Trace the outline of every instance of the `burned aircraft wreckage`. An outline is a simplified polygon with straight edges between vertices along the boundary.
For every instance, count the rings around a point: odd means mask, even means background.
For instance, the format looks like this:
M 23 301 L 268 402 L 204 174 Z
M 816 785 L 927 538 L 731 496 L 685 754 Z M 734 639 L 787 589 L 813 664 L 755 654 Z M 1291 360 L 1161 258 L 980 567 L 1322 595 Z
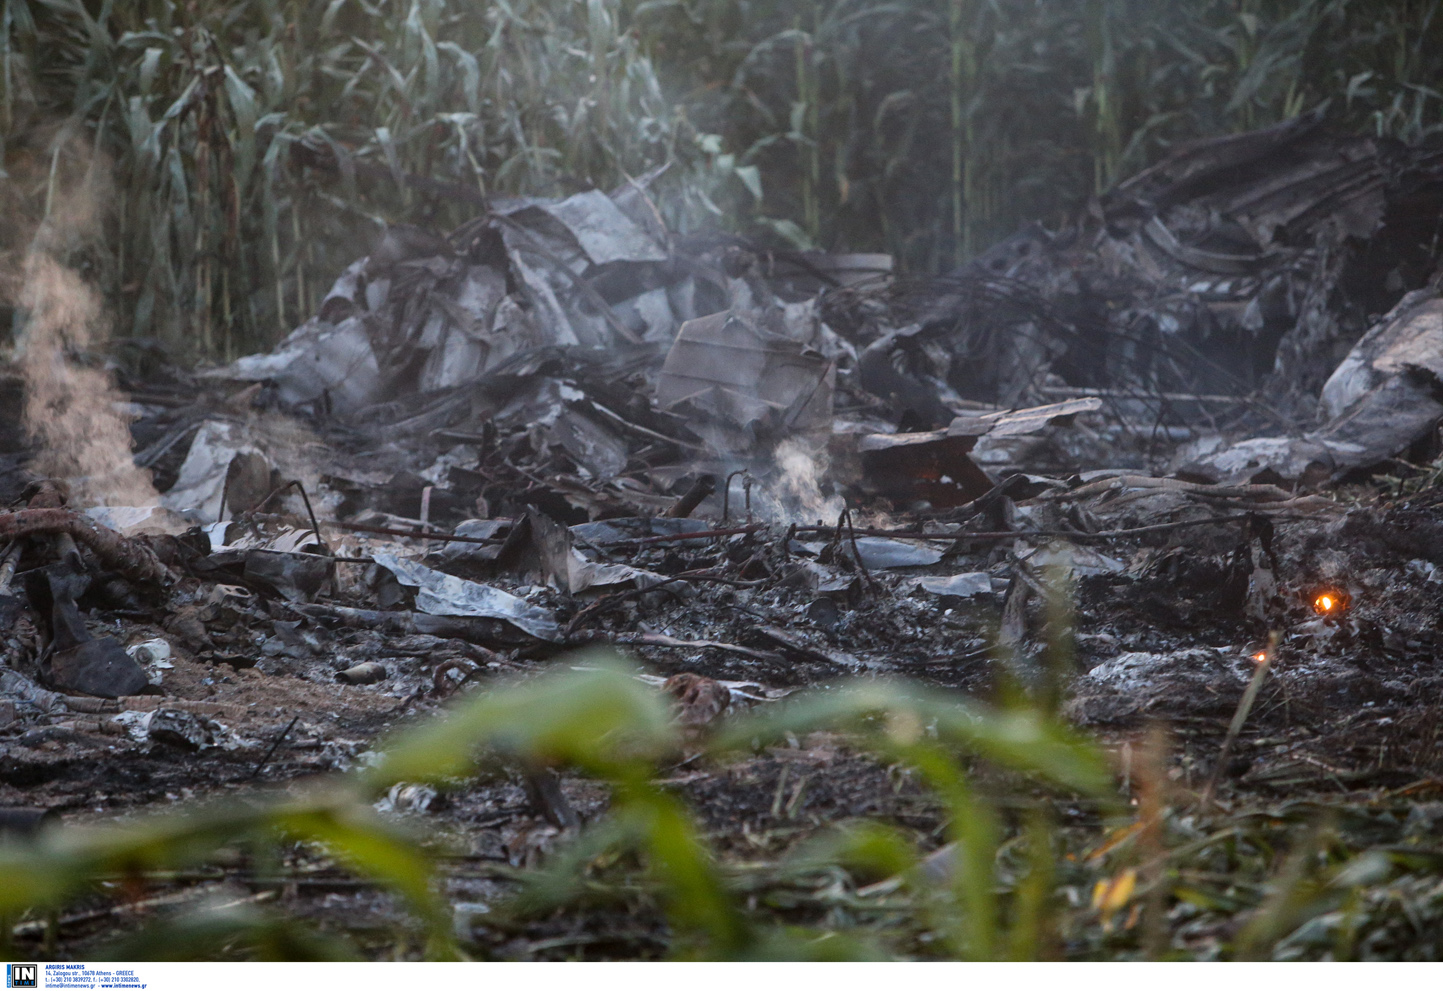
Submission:
M 1077 596 L 1068 715 L 1100 732 L 1122 732 L 1146 719 L 1225 721 L 1251 676 L 1253 654 L 1276 632 L 1275 679 L 1290 701 L 1257 717 L 1289 746 L 1248 752 L 1230 774 L 1261 789 L 1341 775 L 1392 781 L 1437 772 L 1439 755 L 1416 741 L 1443 688 L 1435 658 L 1443 526 L 1436 485 L 1443 400 L 1443 151 L 1333 134 L 1311 115 L 1272 128 L 1186 147 L 1109 191 L 1070 229 L 1027 228 L 944 278 L 894 279 L 886 256 L 763 251 L 733 236 L 678 236 L 664 228 L 644 182 L 555 200 L 499 200 L 449 235 L 397 226 L 339 276 L 317 311 L 273 350 L 220 368 L 120 380 L 132 408 L 135 463 L 154 474 L 155 505 L 86 504 L 61 480 L 34 477 L 11 374 L 0 609 L 7 649 L 0 675 L 0 805 L 72 809 L 249 779 L 261 756 L 272 778 L 348 764 L 381 726 L 591 644 L 621 647 L 657 685 L 687 675 L 683 717 L 697 724 L 843 678 L 905 676 L 986 695 L 1000 678 L 1034 679 L 1050 590 L 1062 582 Z M 555 795 L 486 828 L 501 834 L 534 817 L 568 820 Z M 112 797 L 108 779 L 138 782 Z

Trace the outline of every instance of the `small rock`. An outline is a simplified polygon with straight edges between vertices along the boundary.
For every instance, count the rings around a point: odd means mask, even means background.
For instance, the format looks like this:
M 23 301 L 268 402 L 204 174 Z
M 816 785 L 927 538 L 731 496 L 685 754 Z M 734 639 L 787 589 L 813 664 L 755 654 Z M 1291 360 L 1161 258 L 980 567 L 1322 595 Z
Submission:
M 684 672 L 671 677 L 663 684 L 663 690 L 674 696 L 680 703 L 679 723 L 684 727 L 697 728 L 711 723 L 721 715 L 730 704 L 730 691 L 724 686 L 712 679 L 689 672 Z
M 184 710 L 162 708 L 154 711 L 147 725 L 147 736 L 153 742 L 176 746 L 189 750 L 197 750 L 213 742 L 213 737 L 197 716 Z
M 830 631 L 835 629 L 840 621 L 840 610 L 835 601 L 829 598 L 819 598 L 812 601 L 807 607 L 806 616 L 811 622 L 822 629 Z
M 175 612 L 164 624 L 166 629 L 178 637 L 185 646 L 193 651 L 204 649 L 212 649 L 214 645 L 210 641 L 207 629 L 199 614 L 201 610 L 195 606 L 185 606 Z
M 426 785 L 401 782 L 389 789 L 387 796 L 375 805 L 378 811 L 401 813 L 424 813 L 432 810 L 433 806 L 439 808 L 438 793 L 436 789 Z
M 336 673 L 337 680 L 347 684 L 358 685 L 370 684 L 385 680 L 388 676 L 387 668 L 376 662 L 365 662 Z
M 89 641 L 52 653 L 42 667 L 42 675 L 49 684 L 64 691 L 109 698 L 140 694 L 149 683 L 147 675 L 114 639 L 107 637 Z

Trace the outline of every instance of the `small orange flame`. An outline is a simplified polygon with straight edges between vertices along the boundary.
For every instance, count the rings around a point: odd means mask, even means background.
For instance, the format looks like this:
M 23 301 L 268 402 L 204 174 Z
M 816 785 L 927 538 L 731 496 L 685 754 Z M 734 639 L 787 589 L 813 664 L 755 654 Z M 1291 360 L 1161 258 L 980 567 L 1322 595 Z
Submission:
M 1267 655 L 1266 651 L 1258 651 L 1252 658 L 1259 664 L 1264 663 L 1267 659 Z
M 1339 603 L 1337 598 L 1333 594 L 1324 592 L 1318 595 L 1315 599 L 1313 604 L 1316 612 L 1325 615 L 1332 612 L 1337 608 Z

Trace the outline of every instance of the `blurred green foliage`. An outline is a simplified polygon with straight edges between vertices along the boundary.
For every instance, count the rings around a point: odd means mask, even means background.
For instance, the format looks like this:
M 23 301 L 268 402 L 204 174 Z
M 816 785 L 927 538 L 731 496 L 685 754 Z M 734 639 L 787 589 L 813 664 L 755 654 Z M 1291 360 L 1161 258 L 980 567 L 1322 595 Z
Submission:
M 447 959 L 458 954 L 449 914 L 437 893 L 434 862 L 423 846 L 374 813 L 368 804 L 400 781 L 454 787 L 490 765 L 575 769 L 605 781 L 612 790 L 611 813 L 541 871 L 521 878 L 516 908 L 524 912 L 554 911 L 584 897 L 589 891 L 588 862 L 627 853 L 666 914 L 676 956 L 706 958 L 809 957 L 820 933 L 779 926 L 744 908 L 732 880 L 703 841 L 685 806 L 655 782 L 657 766 L 680 751 L 684 742 L 661 696 L 611 660 L 594 658 L 582 668 L 476 696 L 444 717 L 382 742 L 371 766 L 300 798 L 255 799 L 244 805 L 222 804 L 185 815 L 159 815 L 123 826 L 65 829 L 44 836 L 38 843 L 0 848 L 0 919 L 60 909 L 103 878 L 140 888 L 150 874 L 203 864 L 225 846 L 303 841 L 318 844 L 356 872 L 396 892 L 426 932 L 428 956 Z M 970 752 L 1051 786 L 1105 800 L 1111 790 L 1111 775 L 1098 752 L 1060 725 L 1033 711 L 989 712 L 924 689 L 869 683 L 811 697 L 767 713 L 735 720 L 707 748 L 713 757 L 752 751 L 822 728 L 848 732 L 862 745 L 913 768 L 935 789 L 950 813 L 952 837 L 962 854 L 951 879 L 925 908 L 926 925 L 940 929 L 943 955 L 985 960 L 1007 953 L 994 865 L 1002 837 L 996 812 L 971 786 L 959 755 Z M 124 943 L 125 952 L 212 955 L 227 947 L 258 955 L 338 957 L 345 952 L 314 933 L 278 942 L 276 917 L 248 910 L 166 920 Z M 887 827 L 862 825 L 802 854 L 801 865 L 835 862 L 885 876 L 916 874 L 921 856 L 915 845 Z M 1025 958 L 1037 955 L 1037 931 L 1010 949 Z
M 1030 219 L 1058 222 L 1083 210 L 1090 195 L 1184 140 L 1266 125 L 1326 102 L 1341 126 L 1416 141 L 1439 129 L 1443 29 L 1436 0 L 791 0 L 0 0 L 0 160 L 9 212 L 38 224 L 71 173 L 85 173 L 104 202 L 104 227 L 85 247 L 82 265 L 112 298 L 121 331 L 212 359 L 267 347 L 312 311 L 331 280 L 385 220 L 412 219 L 447 227 L 475 211 L 475 204 L 419 191 L 404 180 L 410 173 L 484 193 L 560 194 L 593 185 L 609 187 L 669 163 L 659 189 L 666 219 L 679 230 L 726 224 L 791 245 L 892 252 L 912 274 L 949 268 Z M 290 147 L 302 140 L 373 169 L 320 171 L 293 162 Z
M 610 811 L 554 850 L 538 868 L 510 873 L 510 896 L 480 918 L 489 927 L 603 906 L 661 913 L 669 955 L 693 959 L 931 958 L 1010 959 L 1169 957 L 1303 958 L 1368 956 L 1427 958 L 1439 950 L 1435 923 L 1443 910 L 1436 877 L 1443 856 L 1422 841 L 1380 843 L 1396 823 L 1379 807 L 1328 810 L 1308 802 L 1224 813 L 1167 801 L 1156 753 L 1133 767 L 1142 802 L 1129 807 L 1100 749 L 1034 706 L 993 709 L 917 686 L 871 682 L 810 694 L 730 719 L 705 746 L 703 761 L 740 760 L 814 731 L 826 730 L 926 784 L 946 825 L 945 846 L 929 855 L 914 833 L 881 819 L 841 822 L 769 861 L 738 862 L 715 853 L 680 799 L 657 779 L 685 745 L 662 696 L 613 660 L 592 656 L 558 673 L 476 694 L 440 718 L 381 741 L 369 765 L 324 784 L 100 827 L 68 827 L 0 848 L 0 920 L 45 919 L 102 891 L 134 898 L 198 865 L 279 864 L 285 848 L 304 843 L 395 894 L 412 919 L 419 953 L 436 960 L 478 954 L 441 893 L 440 848 L 373 810 L 370 803 L 400 781 L 459 789 L 488 768 L 573 769 L 608 784 Z M 359 953 L 343 933 L 314 931 L 250 900 L 161 913 L 110 950 L 123 958 L 346 959 Z

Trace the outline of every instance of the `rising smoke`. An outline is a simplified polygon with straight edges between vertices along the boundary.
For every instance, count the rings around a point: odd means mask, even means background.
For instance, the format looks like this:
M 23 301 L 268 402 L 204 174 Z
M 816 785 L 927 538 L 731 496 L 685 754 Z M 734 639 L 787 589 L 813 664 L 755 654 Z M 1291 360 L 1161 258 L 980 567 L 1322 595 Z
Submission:
M 81 243 L 99 230 L 98 204 L 104 201 L 96 169 L 88 169 L 76 189 L 54 193 L 50 210 L 21 264 L 19 302 L 25 317 L 17 359 L 26 384 L 24 424 L 39 449 L 30 470 L 39 474 L 68 480 L 77 505 L 150 506 L 159 501 L 148 472 L 134 466 L 124 402 L 107 370 L 84 361 L 107 341 L 109 326 L 99 293 L 64 261 L 68 246 Z
M 825 495 L 821 488 L 827 471 L 826 456 L 801 438 L 788 438 L 778 445 L 774 454 L 779 475 L 771 490 L 780 505 L 782 521 L 806 523 L 837 518 L 846 506 L 838 495 Z

